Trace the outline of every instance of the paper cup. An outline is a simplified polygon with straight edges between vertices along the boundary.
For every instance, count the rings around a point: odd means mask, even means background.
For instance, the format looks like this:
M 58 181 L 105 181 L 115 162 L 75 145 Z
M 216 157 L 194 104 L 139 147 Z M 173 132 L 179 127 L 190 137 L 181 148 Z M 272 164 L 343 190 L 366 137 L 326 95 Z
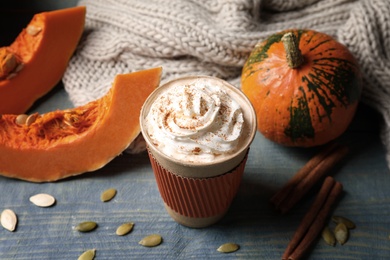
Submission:
M 256 116 L 253 108 L 250 102 L 241 91 L 225 81 L 214 77 L 202 76 L 190 77 L 180 78 L 169 82 L 156 89 L 148 98 L 142 107 L 140 119 L 141 130 L 147 144 L 149 156 L 153 171 L 155 175 L 158 188 L 165 205 L 167 211 L 174 220 L 183 225 L 190 227 L 197 228 L 206 227 L 215 223 L 223 217 L 229 208 L 231 203 L 237 192 L 243 175 L 250 145 L 255 137 L 256 131 Z M 192 84 L 200 79 L 206 80 L 223 87 L 228 94 L 239 104 L 243 112 L 244 118 L 244 127 L 242 135 L 240 139 L 239 146 L 235 153 L 217 159 L 212 162 L 197 163 L 180 160 L 170 157 L 161 152 L 153 143 L 147 132 L 144 121 L 155 99 L 167 89 L 173 85 L 180 84 Z

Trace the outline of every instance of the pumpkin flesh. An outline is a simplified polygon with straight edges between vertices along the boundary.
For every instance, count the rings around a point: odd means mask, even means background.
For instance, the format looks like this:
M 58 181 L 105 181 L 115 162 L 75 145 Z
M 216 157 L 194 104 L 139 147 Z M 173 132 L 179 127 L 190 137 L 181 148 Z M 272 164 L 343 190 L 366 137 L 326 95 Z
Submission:
M 0 80 L 0 114 L 17 114 L 26 112 L 36 100 L 51 90 L 61 79 L 71 57 L 76 48 L 84 28 L 86 9 L 84 5 L 75 7 L 40 13 L 35 15 L 25 29 L 24 28 L 11 45 L 3 48 L 16 57 L 19 67 L 8 75 L 4 75 Z
M 29 125 L 16 123 L 18 115 L 4 114 L 0 120 L 0 175 L 36 182 L 53 181 L 101 168 L 128 147 L 128 145 L 140 134 L 139 117 L 141 108 L 148 95 L 159 85 L 161 74 L 161 67 L 127 74 L 117 75 L 110 91 L 102 98 L 91 102 L 83 106 L 71 109 L 54 111 L 38 116 L 34 122 Z
M 356 110 L 362 89 L 361 76 L 357 62 L 347 48 L 334 40 L 330 36 L 313 31 L 301 30 L 291 30 L 299 39 L 299 48 L 302 53 L 304 61 L 298 68 L 292 68 L 287 64 L 286 53 L 281 40 L 286 31 L 274 35 L 265 41 L 257 45 L 244 66 L 242 76 L 242 89 L 251 101 L 256 110 L 259 130 L 265 137 L 278 143 L 290 146 L 301 146 L 308 147 L 323 144 L 334 139 L 343 133 L 350 123 Z

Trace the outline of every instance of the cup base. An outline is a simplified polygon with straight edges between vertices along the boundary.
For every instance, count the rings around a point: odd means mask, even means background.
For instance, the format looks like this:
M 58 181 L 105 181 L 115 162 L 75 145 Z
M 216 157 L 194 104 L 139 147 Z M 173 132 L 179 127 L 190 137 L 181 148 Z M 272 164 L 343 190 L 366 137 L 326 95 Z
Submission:
M 184 226 L 191 228 L 204 228 L 212 225 L 218 222 L 226 213 L 226 211 L 224 212 L 211 217 L 197 218 L 199 217 L 190 217 L 182 215 L 175 211 L 171 208 L 165 203 L 164 204 L 166 210 L 171 217 L 178 223 Z

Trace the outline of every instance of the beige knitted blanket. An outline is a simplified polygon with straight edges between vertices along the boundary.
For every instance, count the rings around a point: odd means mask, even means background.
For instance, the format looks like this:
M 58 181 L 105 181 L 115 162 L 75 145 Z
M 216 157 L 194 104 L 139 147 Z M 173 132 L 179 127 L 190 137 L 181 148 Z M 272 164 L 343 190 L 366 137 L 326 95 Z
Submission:
M 388 151 L 388 159 L 390 163 L 390 0 L 82 0 L 78 4 L 87 6 L 86 29 L 78 49 L 73 57 L 63 78 L 64 85 L 73 103 L 77 106 L 100 97 L 107 92 L 116 74 L 139 70 L 159 66 L 163 66 L 163 75 L 162 82 L 181 76 L 192 74 L 213 75 L 227 80 L 239 87 L 241 69 L 247 57 L 256 43 L 275 32 L 291 28 L 299 28 L 314 29 L 331 35 L 347 46 L 359 61 L 364 74 L 363 101 L 378 110 L 384 117 L 383 141 Z

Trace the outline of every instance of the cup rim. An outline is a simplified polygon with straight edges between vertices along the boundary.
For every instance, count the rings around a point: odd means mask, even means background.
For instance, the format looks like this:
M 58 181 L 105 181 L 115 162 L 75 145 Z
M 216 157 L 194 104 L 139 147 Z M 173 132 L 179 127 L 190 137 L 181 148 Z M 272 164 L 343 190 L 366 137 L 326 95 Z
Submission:
M 169 81 L 156 88 L 146 99 L 141 109 L 140 116 L 140 126 L 141 132 L 147 144 L 150 148 L 152 152 L 158 153 L 158 156 L 164 159 L 184 166 L 195 167 L 199 166 L 204 167 L 217 165 L 230 160 L 238 155 L 243 153 L 247 150 L 254 139 L 257 131 L 257 123 L 256 114 L 252 104 L 245 94 L 241 90 L 224 80 L 213 76 L 201 75 L 196 75 L 192 76 L 184 76 Z M 249 109 L 243 110 L 243 113 L 248 115 L 252 122 L 252 123 L 247 124 L 248 130 L 248 135 L 245 139 L 245 143 L 233 153 L 214 160 L 210 162 L 203 162 L 201 163 L 197 162 L 185 161 L 170 157 L 156 148 L 145 128 L 144 121 L 149 111 L 154 99 L 159 96 L 160 93 L 174 84 L 181 81 L 194 81 L 201 79 L 206 79 L 218 82 L 220 84 L 225 86 L 234 92 L 236 98 L 235 100 L 241 104 L 245 103 Z M 238 96 L 241 100 L 237 100 Z M 251 124 L 253 128 L 250 128 Z

